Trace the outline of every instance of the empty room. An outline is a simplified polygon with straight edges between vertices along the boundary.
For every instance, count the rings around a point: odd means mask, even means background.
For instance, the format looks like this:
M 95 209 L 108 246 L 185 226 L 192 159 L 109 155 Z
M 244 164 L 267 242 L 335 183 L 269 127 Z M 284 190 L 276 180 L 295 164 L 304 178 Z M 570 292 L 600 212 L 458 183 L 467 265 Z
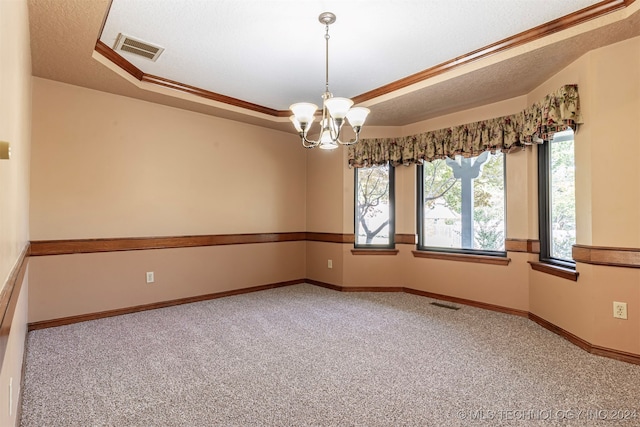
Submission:
M 640 2 L 633 0 L 412 0 L 382 1 L 308 0 L 0 0 L 0 426 L 351 426 L 640 425 L 640 72 Z

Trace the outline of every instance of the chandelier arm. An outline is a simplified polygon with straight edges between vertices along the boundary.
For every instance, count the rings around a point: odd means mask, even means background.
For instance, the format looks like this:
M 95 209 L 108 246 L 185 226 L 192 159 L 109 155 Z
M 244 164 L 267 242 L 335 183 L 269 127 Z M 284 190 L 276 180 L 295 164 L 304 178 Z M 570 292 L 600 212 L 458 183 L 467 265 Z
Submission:
M 360 130 L 357 130 L 355 133 L 355 139 L 345 142 L 342 141 L 338 139 L 337 142 L 341 145 L 346 145 L 344 146 L 353 145 L 360 141 L 359 134 L 360 136 Z
M 310 140 L 306 137 L 306 133 L 304 132 L 300 132 L 299 135 L 300 135 L 302 144 L 304 148 L 314 148 L 318 146 L 320 142 L 319 140 L 316 141 Z
M 302 143 L 303 147 L 309 149 L 317 147 L 319 144 L 319 142 L 317 141 L 310 141 L 305 138 L 307 137 L 303 137 L 302 139 Z M 309 143 L 305 143 L 306 140 Z

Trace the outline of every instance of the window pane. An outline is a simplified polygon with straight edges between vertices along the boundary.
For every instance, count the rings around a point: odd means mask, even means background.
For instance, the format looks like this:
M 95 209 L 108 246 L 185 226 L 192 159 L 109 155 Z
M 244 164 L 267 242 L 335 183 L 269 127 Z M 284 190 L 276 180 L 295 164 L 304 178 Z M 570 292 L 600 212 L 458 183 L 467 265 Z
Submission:
M 572 246 L 576 241 L 575 202 L 575 177 L 574 140 L 557 141 L 552 141 L 550 147 L 550 216 L 551 221 L 550 228 L 551 256 L 555 258 L 572 261 Z
M 463 158 L 457 155 L 455 159 L 436 160 L 424 164 L 423 169 L 424 212 L 422 236 L 422 245 L 428 247 L 436 247 L 481 250 L 486 251 L 504 251 L 505 221 L 504 166 L 504 155 L 500 153 L 492 154 L 485 152 L 479 156 L 471 158 Z
M 392 245 L 391 211 L 393 201 L 390 195 L 390 167 L 386 165 L 367 168 L 356 168 L 356 245 Z

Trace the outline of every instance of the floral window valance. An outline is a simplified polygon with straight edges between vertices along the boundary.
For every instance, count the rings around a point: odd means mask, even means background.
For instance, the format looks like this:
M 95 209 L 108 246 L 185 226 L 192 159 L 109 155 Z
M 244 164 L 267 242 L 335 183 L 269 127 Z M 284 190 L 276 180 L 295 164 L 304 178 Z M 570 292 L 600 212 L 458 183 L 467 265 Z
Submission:
M 530 107 L 516 114 L 427 132 L 405 137 L 364 139 L 349 148 L 348 155 L 349 166 L 357 168 L 390 163 L 393 166 L 414 164 L 457 155 L 472 157 L 488 150 L 492 152 L 511 152 L 529 145 L 551 140 L 554 133 L 571 128 L 576 130 L 577 125 L 582 123 L 579 105 L 578 85 L 565 85 Z

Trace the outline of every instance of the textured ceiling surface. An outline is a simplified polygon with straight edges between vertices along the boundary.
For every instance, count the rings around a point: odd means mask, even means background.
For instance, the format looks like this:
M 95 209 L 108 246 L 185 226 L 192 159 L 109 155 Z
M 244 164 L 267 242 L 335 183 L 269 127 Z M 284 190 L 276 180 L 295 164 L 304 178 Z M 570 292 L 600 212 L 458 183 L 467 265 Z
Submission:
M 567 38 L 546 46 L 531 50 L 503 61 L 483 67 L 475 71 L 466 73 L 442 83 L 416 90 L 406 95 L 376 104 L 374 108 L 378 111 L 384 111 L 384 116 L 377 117 L 377 125 L 406 125 L 426 119 L 523 95 L 529 92 L 588 51 L 640 35 L 640 12 L 636 12 L 628 19 L 598 28 L 581 35 Z M 565 82 L 569 84 L 577 82 Z
M 217 104 L 141 89 L 92 57 L 97 38 L 112 47 L 118 32 L 162 45 L 166 50 L 157 62 L 126 58 L 144 72 L 273 108 L 286 109 L 290 103 L 300 101 L 321 102 L 320 95 L 324 88 L 324 27 L 316 20 L 319 12 L 331 9 L 339 18 L 330 31 L 330 88 L 336 96 L 355 96 L 516 33 L 595 2 L 545 0 L 545 13 L 536 14 L 531 11 L 540 8 L 540 0 L 438 1 L 365 2 L 369 6 L 357 13 L 348 8 L 365 3 L 357 1 L 226 1 L 156 0 L 152 1 L 96 0 L 29 0 L 33 75 L 48 79 L 286 131 L 292 131 L 287 119 L 248 114 Z M 631 11 L 628 18 L 610 21 L 547 43 L 537 43 L 510 55 L 439 77 L 426 84 L 366 103 L 372 111 L 367 123 L 374 125 L 400 126 L 448 113 L 525 94 L 577 58 L 592 49 L 632 37 L 640 34 L 640 13 Z M 496 23 L 481 19 L 482 7 L 489 4 L 500 22 L 507 22 L 501 33 L 489 31 Z M 474 19 L 461 29 L 456 15 Z M 429 34 L 423 27 L 437 27 L 436 34 Z M 396 4 L 404 4 L 411 14 Z M 136 12 L 126 8 L 134 4 Z
M 165 47 L 157 62 L 123 51 L 122 56 L 144 72 L 277 110 L 286 110 L 294 102 L 320 100 L 325 80 L 325 28 L 317 19 L 322 12 L 332 11 L 338 19 L 330 27 L 330 90 L 337 96 L 354 97 L 503 39 L 597 3 L 600 0 L 546 0 L 543 8 L 539 0 L 376 0 L 360 1 L 331 0 L 317 1 L 283 0 L 264 1 L 260 0 L 159 0 L 147 1 L 113 0 L 100 40 L 113 48 L 119 33 L 125 34 Z

